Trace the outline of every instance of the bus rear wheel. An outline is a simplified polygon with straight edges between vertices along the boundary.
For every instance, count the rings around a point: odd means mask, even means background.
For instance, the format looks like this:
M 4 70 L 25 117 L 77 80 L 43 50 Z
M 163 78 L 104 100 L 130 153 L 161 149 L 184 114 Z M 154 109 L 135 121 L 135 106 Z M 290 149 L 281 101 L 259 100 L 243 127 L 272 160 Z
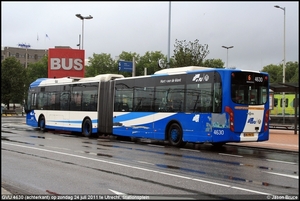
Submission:
M 183 133 L 181 128 L 177 123 L 173 123 L 169 128 L 168 133 L 168 139 L 169 143 L 173 146 L 180 147 L 184 146 L 185 143 L 183 142 L 182 137 Z
M 91 120 L 87 118 L 88 119 L 85 119 L 82 125 L 82 134 L 86 137 L 91 137 L 92 135 L 92 124 Z

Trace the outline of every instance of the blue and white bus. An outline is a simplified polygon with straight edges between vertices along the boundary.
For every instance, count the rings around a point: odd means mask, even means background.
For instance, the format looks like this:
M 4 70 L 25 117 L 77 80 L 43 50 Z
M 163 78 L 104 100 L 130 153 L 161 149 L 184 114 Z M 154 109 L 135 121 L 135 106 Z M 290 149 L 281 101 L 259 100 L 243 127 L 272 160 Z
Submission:
M 119 137 L 142 138 L 157 140 L 168 141 L 171 145 L 180 147 L 187 143 L 210 143 L 214 145 L 220 145 L 230 142 L 253 142 L 269 140 L 269 81 L 268 74 L 263 72 L 232 69 L 211 68 L 192 66 L 187 67 L 171 68 L 161 70 L 152 75 L 126 77 L 116 74 L 106 74 L 81 79 L 71 78 L 46 78 L 38 79 L 30 85 L 26 108 L 26 121 L 28 125 L 45 130 L 49 129 L 79 132 L 88 137 L 111 134 Z

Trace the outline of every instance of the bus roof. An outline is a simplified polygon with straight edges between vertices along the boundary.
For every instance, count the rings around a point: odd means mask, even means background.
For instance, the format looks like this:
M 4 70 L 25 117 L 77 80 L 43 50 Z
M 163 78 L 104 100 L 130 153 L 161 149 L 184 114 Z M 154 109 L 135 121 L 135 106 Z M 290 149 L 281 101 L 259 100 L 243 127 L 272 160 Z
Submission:
M 209 67 L 192 66 L 186 66 L 188 67 L 183 67 L 169 68 L 161 70 L 155 72 L 154 74 L 172 74 L 185 73 L 189 71 L 201 70 L 206 69 L 213 69 Z
M 62 78 L 40 78 L 36 80 L 30 84 L 30 88 L 33 87 L 37 87 L 37 86 L 53 84 L 62 83 L 68 83 L 73 82 L 79 80 L 78 78 L 74 79 L 75 78 L 64 77 Z
M 120 74 L 101 74 L 99 75 L 98 75 L 94 77 L 88 77 L 80 79 L 79 82 L 92 81 L 106 81 L 113 80 L 119 78 L 124 78 L 124 76 Z
M 56 84 L 69 83 L 82 82 L 101 81 L 106 81 L 113 80 L 119 78 L 124 78 L 124 76 L 119 74 L 101 74 L 94 77 L 78 78 L 80 77 L 72 77 L 54 78 L 40 78 L 36 80 L 30 84 L 30 88 L 39 86 L 43 86 Z

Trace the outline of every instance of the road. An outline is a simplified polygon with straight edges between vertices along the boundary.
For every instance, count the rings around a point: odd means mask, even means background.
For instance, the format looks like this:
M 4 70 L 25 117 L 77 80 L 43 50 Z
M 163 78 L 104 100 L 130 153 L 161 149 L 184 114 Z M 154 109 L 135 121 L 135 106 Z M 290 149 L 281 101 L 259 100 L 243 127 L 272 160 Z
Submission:
M 196 149 L 190 146 L 180 149 L 160 143 L 121 141 L 111 138 L 90 139 L 75 135 L 65 134 L 42 133 L 19 123 L 15 120 L 10 122 L 2 122 L 1 144 L 2 148 L 2 184 L 10 189 L 14 193 L 28 195 L 37 194 L 42 195 L 145 195 L 154 198 L 169 199 L 249 199 L 249 197 L 257 199 L 266 199 L 268 195 L 275 196 L 299 196 L 298 153 L 291 153 L 278 151 L 258 149 L 254 147 L 225 146 L 224 148 L 216 150 L 210 145 L 201 145 Z

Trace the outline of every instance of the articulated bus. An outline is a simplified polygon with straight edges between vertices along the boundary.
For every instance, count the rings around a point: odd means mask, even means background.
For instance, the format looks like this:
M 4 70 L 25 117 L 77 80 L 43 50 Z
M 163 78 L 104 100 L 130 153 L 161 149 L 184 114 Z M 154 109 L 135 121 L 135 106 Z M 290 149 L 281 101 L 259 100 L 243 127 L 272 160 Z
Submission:
M 188 143 L 210 143 L 218 146 L 230 142 L 252 142 L 269 140 L 269 81 L 268 74 L 263 72 L 232 69 L 225 69 L 188 66 L 189 67 L 169 68 L 158 71 L 151 75 L 128 77 L 116 74 L 105 74 L 81 79 L 71 78 L 44 78 L 38 79 L 30 85 L 26 108 L 26 121 L 28 125 L 44 130 L 52 129 L 83 133 L 85 137 L 90 137 L 109 134 L 117 137 L 134 139 L 139 138 L 168 141 L 170 145 L 180 147 Z

